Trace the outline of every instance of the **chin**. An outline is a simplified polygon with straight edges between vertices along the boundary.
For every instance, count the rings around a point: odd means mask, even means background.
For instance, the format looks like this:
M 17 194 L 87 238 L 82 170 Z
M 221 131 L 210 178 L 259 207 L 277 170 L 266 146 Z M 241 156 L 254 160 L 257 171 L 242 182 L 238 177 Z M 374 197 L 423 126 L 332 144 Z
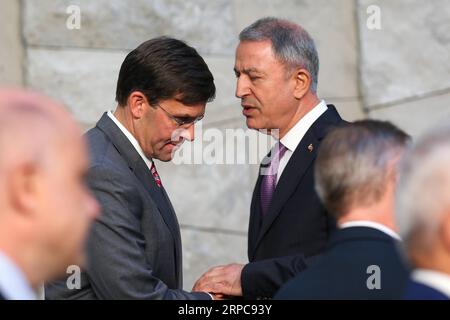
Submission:
M 164 154 L 160 155 L 157 159 L 163 162 L 168 162 L 172 160 L 173 159 L 173 155 L 170 153 L 166 154 Z
M 246 120 L 246 124 L 249 129 L 259 130 L 262 129 L 266 129 L 260 125 L 256 119 L 252 118 L 247 118 Z

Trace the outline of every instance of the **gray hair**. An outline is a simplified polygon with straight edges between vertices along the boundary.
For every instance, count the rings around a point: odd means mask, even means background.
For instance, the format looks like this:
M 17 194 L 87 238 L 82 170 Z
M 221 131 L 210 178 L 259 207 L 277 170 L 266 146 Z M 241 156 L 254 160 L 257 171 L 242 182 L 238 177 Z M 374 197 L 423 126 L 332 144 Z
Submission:
M 430 132 L 417 141 L 404 160 L 401 166 L 399 183 L 397 187 L 396 202 L 396 217 L 401 236 L 408 251 L 413 252 L 428 251 L 439 227 L 442 215 L 450 209 L 450 126 L 446 125 Z
M 323 141 L 320 147 L 315 165 L 315 184 L 317 192 L 326 209 L 338 219 L 354 206 L 365 206 L 370 205 L 380 200 L 385 192 L 386 183 L 396 177 L 395 165 L 409 142 L 409 136 L 401 130 L 388 122 L 372 120 L 363 120 L 333 129 Z
M 298 67 L 306 69 L 310 74 L 312 78 L 311 85 L 311 91 L 316 92 L 317 90 L 319 63 L 318 55 L 314 41 L 310 36 L 307 31 L 297 24 L 290 21 L 272 17 L 267 17 L 258 20 L 243 30 L 239 35 L 239 41 L 259 41 L 270 40 L 272 44 L 272 49 L 275 56 L 278 59 L 290 69 Z

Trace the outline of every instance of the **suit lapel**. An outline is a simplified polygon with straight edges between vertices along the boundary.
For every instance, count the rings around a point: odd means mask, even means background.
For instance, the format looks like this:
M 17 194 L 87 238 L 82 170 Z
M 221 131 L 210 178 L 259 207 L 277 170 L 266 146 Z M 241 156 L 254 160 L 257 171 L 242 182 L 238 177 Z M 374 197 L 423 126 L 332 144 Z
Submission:
M 182 247 L 180 229 L 176 214 L 171 202 L 164 188 L 162 186 L 161 190 L 168 206 L 169 211 L 171 212 L 170 217 L 173 220 L 171 224 L 175 228 L 173 228 L 172 232 L 175 236 L 174 239 L 176 243 L 175 249 L 176 251 L 176 257 L 177 261 L 176 265 L 177 269 L 177 276 L 179 288 L 183 288 L 182 265 Z
M 152 199 L 156 204 L 167 226 L 173 235 L 175 239 L 178 244 L 179 233 L 177 229 L 178 225 L 175 215 L 170 202 L 168 198 L 165 193 L 164 187 L 158 187 L 150 171 L 144 161 L 140 161 L 135 168 L 134 173 L 137 178 L 145 188 L 149 194 Z
M 171 233 L 175 243 L 175 250 L 177 274 L 177 280 L 179 287 L 181 287 L 182 279 L 181 269 L 182 271 L 181 238 L 178 221 L 175 212 L 168 196 L 163 186 L 159 188 L 150 171 L 144 161 L 140 161 L 134 172 L 136 176 L 144 186 L 156 204 L 165 222 Z
M 309 130 L 299 144 L 292 155 L 281 176 L 275 190 L 267 213 L 263 219 L 254 248 L 256 249 L 258 245 L 280 212 L 283 206 L 287 201 L 295 190 L 298 185 L 301 181 L 303 176 L 312 163 L 316 156 L 317 148 L 313 148 L 310 152 L 307 147 L 311 144 L 316 147 L 318 141 L 312 130 Z
M 262 175 L 258 175 L 258 178 L 254 190 L 251 203 L 250 214 L 249 228 L 248 235 L 248 254 L 249 260 L 253 260 L 253 253 L 256 247 L 256 241 L 258 240 L 258 236 L 262 221 L 261 216 L 261 210 L 260 191 L 262 179 Z M 258 169 L 261 170 L 261 167 Z
M 170 202 L 163 188 L 158 187 L 149 169 L 142 158 L 128 139 L 106 113 L 105 113 L 97 124 L 97 127 L 105 133 L 122 157 L 127 163 L 129 167 L 136 177 L 141 183 L 149 195 L 156 205 L 164 221 L 171 233 L 176 244 L 177 258 L 179 261 L 180 243 L 180 234 L 178 229 L 178 223 L 174 212 Z
M 281 211 L 284 205 L 291 196 L 301 181 L 303 176 L 313 163 L 316 156 L 321 141 L 332 126 L 340 125 L 343 122 L 333 105 L 328 105 L 328 110 L 317 119 L 315 123 L 311 126 L 302 139 L 292 155 L 281 176 L 275 190 L 267 213 L 263 219 L 261 218 L 260 195 L 261 175 L 259 175 L 252 200 L 252 207 L 250 219 L 249 234 L 249 258 L 253 259 L 259 244 Z M 314 146 L 311 151 L 310 145 Z M 256 225 L 251 225 L 253 221 Z

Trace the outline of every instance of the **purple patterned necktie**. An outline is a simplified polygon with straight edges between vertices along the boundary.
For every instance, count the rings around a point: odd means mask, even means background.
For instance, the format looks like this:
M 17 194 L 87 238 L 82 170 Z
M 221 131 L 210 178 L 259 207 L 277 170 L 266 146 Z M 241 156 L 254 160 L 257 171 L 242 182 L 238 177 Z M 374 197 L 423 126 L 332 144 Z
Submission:
M 275 189 L 277 180 L 277 174 L 280 160 L 284 155 L 287 149 L 280 141 L 270 153 L 273 154 L 269 167 L 264 169 L 261 185 L 260 195 L 261 199 L 262 216 L 265 216 L 267 212 Z

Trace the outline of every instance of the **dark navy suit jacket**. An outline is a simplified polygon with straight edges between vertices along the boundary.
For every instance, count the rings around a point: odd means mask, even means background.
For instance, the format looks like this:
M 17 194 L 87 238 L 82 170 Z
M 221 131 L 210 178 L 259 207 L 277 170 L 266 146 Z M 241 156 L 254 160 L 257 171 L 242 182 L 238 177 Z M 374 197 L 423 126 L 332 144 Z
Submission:
M 324 255 L 313 265 L 282 287 L 275 297 L 277 299 L 402 299 L 408 276 L 408 270 L 398 252 L 398 241 L 379 230 L 367 227 L 350 227 L 336 231 L 331 240 Z M 380 289 L 371 287 L 378 282 L 375 277 L 378 275 Z M 374 270 L 378 267 L 378 271 Z
M 241 275 L 241 282 L 244 298 L 271 298 L 281 285 L 293 277 L 306 267 L 307 263 L 306 258 L 317 255 L 323 251 L 329 238 L 330 233 L 335 227 L 335 222 L 328 214 L 322 205 L 314 188 L 314 161 L 321 142 L 331 128 L 344 124 L 336 109 L 333 105 L 328 105 L 328 110 L 323 113 L 308 130 L 293 153 L 282 174 L 276 187 L 267 213 L 262 219 L 260 193 L 262 177 L 260 174 L 255 187 L 251 204 L 248 238 L 248 257 L 250 263 L 245 266 Z
M 406 287 L 404 298 L 406 300 L 449 300 L 449 297 L 437 290 L 431 287 L 413 280 L 410 280 Z

